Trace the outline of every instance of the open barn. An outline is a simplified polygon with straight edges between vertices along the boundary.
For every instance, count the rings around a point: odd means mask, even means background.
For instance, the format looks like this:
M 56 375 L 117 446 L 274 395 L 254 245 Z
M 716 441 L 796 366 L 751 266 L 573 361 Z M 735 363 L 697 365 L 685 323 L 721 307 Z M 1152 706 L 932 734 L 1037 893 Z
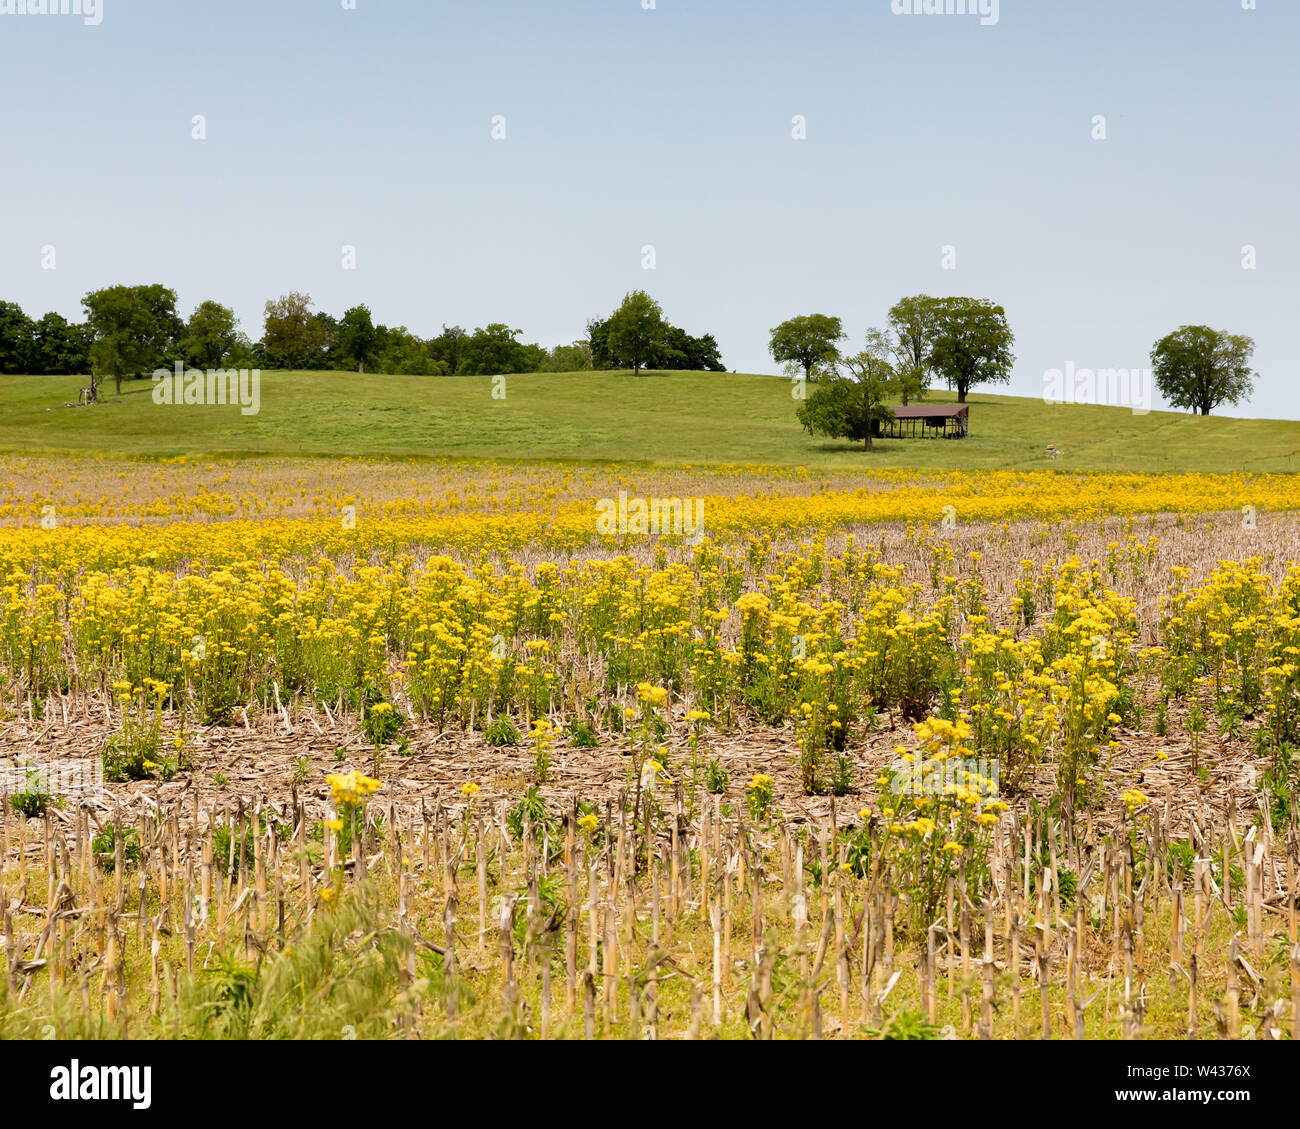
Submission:
M 969 406 L 964 404 L 924 405 L 890 406 L 885 409 L 889 415 L 875 425 L 874 436 L 882 438 L 965 438 L 969 433 Z

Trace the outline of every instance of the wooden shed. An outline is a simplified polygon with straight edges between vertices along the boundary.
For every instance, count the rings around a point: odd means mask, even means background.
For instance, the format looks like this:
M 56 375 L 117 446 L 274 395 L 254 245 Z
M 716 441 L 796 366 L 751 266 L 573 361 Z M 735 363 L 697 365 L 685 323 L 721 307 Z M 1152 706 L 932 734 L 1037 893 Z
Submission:
M 874 433 L 877 438 L 965 438 L 968 434 L 969 425 L 968 404 L 951 404 L 946 405 L 925 405 L 891 406 L 884 409 L 893 418 L 887 418 L 876 425 Z

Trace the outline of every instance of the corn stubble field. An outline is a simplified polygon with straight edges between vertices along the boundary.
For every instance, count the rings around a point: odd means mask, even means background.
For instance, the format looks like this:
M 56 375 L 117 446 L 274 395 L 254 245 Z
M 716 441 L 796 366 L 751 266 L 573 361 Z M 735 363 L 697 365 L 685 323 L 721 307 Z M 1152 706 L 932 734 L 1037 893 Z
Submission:
M 0 754 L 10 763 L 0 815 L 0 896 L 4 945 L 0 1037 L 444 1038 L 1295 1038 L 1300 1029 L 1295 746 L 1300 743 L 1300 496 L 1289 476 L 851 473 L 772 467 L 646 467 L 308 461 L 143 462 L 0 458 Z M 596 535 L 593 501 L 618 496 L 704 498 L 704 539 Z M 103 792 L 82 796 L 34 770 L 49 763 L 103 766 Z

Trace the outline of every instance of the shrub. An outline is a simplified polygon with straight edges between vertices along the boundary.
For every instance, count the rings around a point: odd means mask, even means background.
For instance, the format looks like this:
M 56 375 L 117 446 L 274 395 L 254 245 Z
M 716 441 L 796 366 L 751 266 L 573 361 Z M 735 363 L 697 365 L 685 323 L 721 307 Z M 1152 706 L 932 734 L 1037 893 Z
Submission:
M 593 748 L 598 746 L 599 742 L 597 735 L 590 725 L 582 720 L 575 718 L 569 721 L 566 727 L 566 733 L 570 743 L 576 747 L 585 748 Z
M 134 828 L 126 828 L 119 831 L 115 824 L 109 823 L 92 839 L 92 853 L 102 868 L 109 872 L 113 872 L 116 864 L 117 841 L 120 833 L 122 858 L 125 866 L 133 866 L 138 862 L 141 852 L 141 844 L 138 830 Z
M 363 732 L 370 743 L 378 749 L 394 739 L 404 726 L 404 720 L 389 702 L 381 701 L 370 705 L 366 709 L 362 725 Z
M 729 782 L 729 775 L 719 759 L 715 758 L 709 761 L 706 768 L 705 779 L 706 790 L 711 794 L 719 795 L 726 792 Z
M 496 748 L 517 746 L 520 742 L 520 734 L 518 729 L 508 717 L 498 716 L 488 725 L 484 735 L 485 740 L 489 746 Z
M 536 785 L 531 785 L 523 797 L 507 812 L 507 826 L 516 840 L 522 838 L 525 818 L 527 816 L 534 834 L 540 836 L 544 827 L 550 823 L 544 799 Z
M 27 776 L 22 790 L 9 796 L 8 802 L 11 809 L 29 819 L 44 817 L 54 798 L 44 790 L 42 777 L 37 772 Z

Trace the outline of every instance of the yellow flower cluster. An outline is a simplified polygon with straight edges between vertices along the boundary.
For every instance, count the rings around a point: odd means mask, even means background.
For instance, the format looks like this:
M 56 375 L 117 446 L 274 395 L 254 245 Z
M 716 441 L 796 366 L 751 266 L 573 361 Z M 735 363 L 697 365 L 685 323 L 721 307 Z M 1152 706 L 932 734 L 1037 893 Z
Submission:
M 1151 801 L 1148 796 L 1139 790 L 1135 789 L 1124 791 L 1119 798 L 1131 814 L 1138 808 L 1147 804 Z
M 354 770 L 344 774 L 329 774 L 326 779 L 331 788 L 333 802 L 337 806 L 363 804 L 368 797 L 383 787 L 381 782 Z
M 654 686 L 647 682 L 642 682 L 637 684 L 637 696 L 638 700 L 653 707 L 661 707 L 667 702 L 669 693 L 666 688 Z
M 992 527 L 976 552 L 934 532 L 941 505 L 955 505 L 964 522 L 1222 509 L 1266 497 L 1273 508 L 1300 507 L 1300 480 L 1275 477 L 1097 475 L 1086 480 L 1048 474 L 917 474 L 881 470 L 871 489 L 815 488 L 792 472 L 775 472 L 765 494 L 709 497 L 710 540 L 651 556 L 598 542 L 573 484 L 551 476 L 556 506 L 544 516 L 528 493 L 490 486 L 493 470 L 472 481 L 376 509 L 354 529 L 323 519 L 329 508 L 356 502 L 337 480 L 302 505 L 312 516 L 249 518 L 247 483 L 227 501 L 218 485 L 197 512 L 179 497 L 147 515 L 133 500 L 120 512 L 87 500 L 83 517 L 157 516 L 162 523 L 0 528 L 0 682 L 37 702 L 44 693 L 113 689 L 105 704 L 117 725 L 169 734 L 186 726 L 160 715 L 183 708 L 202 725 L 269 701 L 271 685 L 333 703 L 378 687 L 372 717 L 399 708 L 418 722 L 469 732 L 499 711 L 537 719 L 531 735 L 543 754 L 558 736 L 550 723 L 581 702 L 592 717 L 625 722 L 646 755 L 684 723 L 698 753 L 705 724 L 794 726 L 804 789 L 827 792 L 877 715 L 919 720 L 914 745 L 900 749 L 886 824 L 931 847 L 992 835 L 1011 795 L 1048 765 L 1068 799 L 1095 798 L 1108 752 L 1123 735 L 1147 670 L 1170 698 L 1186 699 L 1208 685 L 1225 711 L 1256 718 L 1275 745 L 1300 743 L 1300 565 L 1281 578 L 1276 561 L 1227 562 L 1195 584 L 1185 567 L 1157 580 L 1167 597 L 1147 631 L 1160 645 L 1139 652 L 1135 597 L 1159 545 L 1128 533 L 1086 559 L 1067 552 L 1038 561 L 1007 553 L 1008 573 L 991 575 L 1002 527 Z M 899 553 L 855 539 L 848 527 L 882 521 L 911 522 Z M 337 804 L 365 802 L 369 777 L 330 777 Z M 8 518 L 25 523 L 32 513 L 10 490 Z M 651 785 L 664 775 L 665 751 L 649 762 Z M 724 485 L 750 480 L 722 470 L 708 473 Z M 219 513 L 233 521 L 188 520 Z
M 335 460 L 307 464 L 311 478 L 232 461 L 165 460 L 148 478 L 133 466 L 91 492 L 77 475 L 59 483 L 57 464 L 41 487 L 41 497 L 17 484 L 20 468 L 1 458 L 0 517 L 47 535 L 59 532 L 37 529 L 45 505 L 52 500 L 63 522 L 152 520 L 166 536 L 141 536 L 141 545 L 163 557 L 173 551 L 185 556 L 184 535 L 170 535 L 177 524 L 208 531 L 224 525 L 265 540 L 292 544 L 295 525 L 316 541 L 328 533 L 365 551 L 392 543 L 376 526 L 398 523 L 409 541 L 469 549 L 484 545 L 519 548 L 529 543 L 589 543 L 596 537 L 591 498 L 624 488 L 644 490 L 641 467 L 602 466 L 599 470 L 530 465 L 524 473 L 490 462 L 437 459 L 424 474 L 395 474 L 386 460 Z M 692 467 L 689 486 L 668 471 L 657 492 L 664 496 L 702 489 L 708 494 L 708 531 L 711 539 L 747 535 L 751 529 L 797 529 L 880 522 L 933 521 L 943 504 L 953 504 L 966 520 L 1047 519 L 1161 512 L 1235 511 L 1266 496 L 1275 509 L 1300 509 L 1300 485 L 1292 475 L 1128 474 L 1089 474 L 1081 490 L 1079 476 L 1040 471 L 960 471 L 927 473 L 872 467 L 873 490 L 862 490 L 852 475 L 827 474 L 825 490 L 811 495 L 799 488 L 802 467 Z M 338 521 L 343 507 L 354 506 L 358 520 L 352 529 Z M 556 513 L 541 513 L 532 500 L 539 494 L 551 500 Z M 400 495 L 392 496 L 392 481 L 401 480 Z

